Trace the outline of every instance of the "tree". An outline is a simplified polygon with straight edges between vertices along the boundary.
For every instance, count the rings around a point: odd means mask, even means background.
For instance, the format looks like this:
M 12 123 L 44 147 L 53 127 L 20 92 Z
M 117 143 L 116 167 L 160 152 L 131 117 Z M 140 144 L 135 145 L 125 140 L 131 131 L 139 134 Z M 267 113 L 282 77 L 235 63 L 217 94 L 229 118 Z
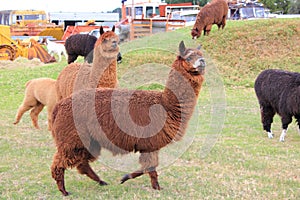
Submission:
M 165 2 L 169 4 L 184 3 L 190 2 L 194 5 L 198 5 L 203 6 L 208 2 L 211 0 L 165 0 Z
M 291 3 L 289 11 L 290 14 L 300 14 L 300 1 L 296 0 L 292 0 L 294 1 L 291 1 Z
M 280 11 L 284 13 L 285 14 L 287 14 L 290 8 L 291 1 L 295 1 L 293 0 L 261 0 L 259 1 L 265 5 L 265 7 L 269 8 L 271 12 L 276 12 Z

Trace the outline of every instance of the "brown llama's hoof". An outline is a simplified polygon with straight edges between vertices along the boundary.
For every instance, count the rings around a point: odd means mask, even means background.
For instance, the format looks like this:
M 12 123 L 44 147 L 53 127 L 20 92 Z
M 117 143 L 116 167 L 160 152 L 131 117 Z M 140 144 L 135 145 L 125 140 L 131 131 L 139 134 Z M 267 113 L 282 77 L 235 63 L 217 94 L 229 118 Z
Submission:
M 161 190 L 160 186 L 159 186 L 158 182 L 154 184 L 152 184 L 152 188 L 156 190 Z
M 99 180 L 99 184 L 103 186 L 106 185 L 108 185 L 108 183 L 106 183 L 106 182 L 101 180 L 100 182 Z
M 131 175 L 127 174 L 126 175 L 125 174 L 121 180 L 121 184 L 122 184 L 128 180 L 132 178 L 129 176 Z
M 64 196 L 68 196 L 70 193 L 65 190 L 63 192 L 61 189 L 61 191 L 63 195 Z
M 34 125 L 36 124 L 32 125 L 37 129 L 39 130 L 40 129 L 39 125 Z

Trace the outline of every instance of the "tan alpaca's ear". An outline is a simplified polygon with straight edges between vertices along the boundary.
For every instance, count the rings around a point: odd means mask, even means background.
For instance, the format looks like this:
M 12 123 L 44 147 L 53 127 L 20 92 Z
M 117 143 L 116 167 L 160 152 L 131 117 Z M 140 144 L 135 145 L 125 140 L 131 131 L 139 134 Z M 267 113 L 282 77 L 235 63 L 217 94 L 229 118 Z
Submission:
M 101 36 L 104 32 L 104 30 L 102 26 L 100 28 L 100 34 Z
M 184 57 L 185 53 L 184 55 L 186 49 L 185 45 L 183 41 L 181 41 L 179 45 L 179 52 L 181 57 Z
M 115 32 L 115 26 L 112 27 L 112 32 Z

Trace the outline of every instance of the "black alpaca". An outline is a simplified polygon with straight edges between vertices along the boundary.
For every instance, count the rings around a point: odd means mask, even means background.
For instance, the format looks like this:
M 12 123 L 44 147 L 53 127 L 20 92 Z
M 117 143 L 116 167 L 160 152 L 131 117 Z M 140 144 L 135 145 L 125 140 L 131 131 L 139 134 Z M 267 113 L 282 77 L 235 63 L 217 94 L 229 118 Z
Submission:
M 260 73 L 255 82 L 255 91 L 260 105 L 261 113 L 261 120 L 263 125 L 263 129 L 267 131 L 269 138 L 273 138 L 273 134 L 271 130 L 271 125 L 273 121 L 273 118 L 276 113 L 281 117 L 282 127 L 282 132 L 280 138 L 281 143 L 284 141 L 288 126 L 292 121 L 293 116 L 295 117 L 298 123 L 299 130 L 300 132 L 300 73 L 286 71 L 274 69 L 269 69 Z

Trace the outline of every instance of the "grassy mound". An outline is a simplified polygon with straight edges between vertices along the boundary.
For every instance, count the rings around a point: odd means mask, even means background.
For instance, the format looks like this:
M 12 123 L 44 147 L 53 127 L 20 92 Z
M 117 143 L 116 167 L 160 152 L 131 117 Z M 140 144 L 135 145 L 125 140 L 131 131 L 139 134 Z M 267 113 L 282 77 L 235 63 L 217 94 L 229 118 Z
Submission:
M 300 19 L 269 19 L 271 20 L 249 21 L 229 21 L 224 31 L 214 31 L 209 37 L 201 38 L 201 41 L 205 49 L 209 54 L 217 63 L 219 69 L 227 84 L 234 85 L 247 85 L 252 87 L 254 79 L 260 71 L 270 68 L 277 68 L 295 71 L 299 71 L 300 67 Z

